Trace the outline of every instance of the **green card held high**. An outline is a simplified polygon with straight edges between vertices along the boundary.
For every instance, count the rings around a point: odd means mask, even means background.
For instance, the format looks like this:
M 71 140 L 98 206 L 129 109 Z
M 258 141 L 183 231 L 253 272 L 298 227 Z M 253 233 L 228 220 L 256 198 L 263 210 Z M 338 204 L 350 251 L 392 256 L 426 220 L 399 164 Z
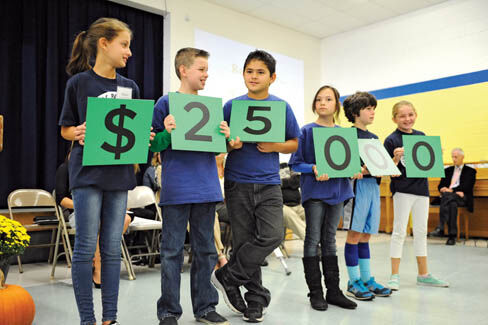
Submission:
M 171 133 L 172 149 L 177 150 L 212 152 L 218 153 L 222 152 L 226 152 L 226 144 L 225 135 L 220 132 L 220 124 L 223 120 L 222 98 L 220 98 L 178 93 L 169 93 L 169 112 L 174 116 L 176 127 Z
M 439 136 L 404 135 L 403 138 L 405 164 L 407 177 L 410 178 L 435 177 L 445 177 L 441 144 Z
M 361 168 L 358 148 L 357 133 L 356 129 L 350 128 L 339 128 L 317 127 L 313 129 L 313 134 L 316 164 L 319 175 L 327 174 L 330 178 L 351 177 L 360 172 Z
M 147 162 L 150 131 L 154 106 L 154 100 L 98 98 L 89 97 L 87 103 L 87 109 L 85 143 L 83 151 L 83 166 L 102 165 L 116 165 L 142 163 Z
M 285 101 L 266 101 L 244 100 L 233 100 L 230 120 L 231 138 L 234 139 L 238 136 L 242 142 L 285 142 L 286 106 Z

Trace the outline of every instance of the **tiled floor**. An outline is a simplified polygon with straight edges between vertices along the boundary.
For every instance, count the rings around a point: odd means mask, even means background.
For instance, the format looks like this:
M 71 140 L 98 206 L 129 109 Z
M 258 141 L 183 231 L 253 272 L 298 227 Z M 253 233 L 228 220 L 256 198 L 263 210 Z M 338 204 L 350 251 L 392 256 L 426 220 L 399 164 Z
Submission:
M 450 288 L 439 288 L 417 287 L 416 282 L 416 266 L 413 254 L 412 238 L 408 237 L 405 243 L 401 268 L 401 290 L 386 298 L 378 298 L 370 302 L 359 302 L 357 310 L 349 311 L 331 305 L 326 312 L 313 311 L 309 305 L 301 258 L 303 244 L 300 240 L 287 241 L 285 245 L 291 257 L 285 261 L 292 273 L 286 277 L 283 267 L 275 257 L 269 256 L 269 266 L 263 269 L 263 282 L 272 292 L 272 301 L 265 316 L 264 324 L 340 324 L 344 325 L 351 324 L 488 324 L 485 307 L 488 300 L 488 252 L 486 240 L 470 240 L 465 245 L 462 241 L 455 246 L 444 246 L 445 240 L 429 240 L 429 272 L 450 282 Z M 50 281 L 50 266 L 46 264 L 26 264 L 24 274 L 19 274 L 15 265 L 11 267 L 7 283 L 23 285 L 33 297 L 36 304 L 36 316 L 34 321 L 35 325 L 54 324 L 79 324 L 79 319 L 71 284 L 70 271 L 64 263 L 57 267 L 55 280 Z M 122 266 L 119 301 L 119 321 L 122 325 L 135 324 L 158 324 L 156 313 L 156 302 L 160 294 L 160 268 L 136 267 L 137 280 L 130 282 Z M 371 242 L 372 270 L 378 282 L 385 283 L 390 273 L 389 250 L 389 235 L 379 234 Z M 187 266 L 182 276 L 181 293 L 181 302 L 184 313 L 178 324 L 196 324 L 191 311 L 189 280 L 189 271 Z M 337 239 L 341 273 L 341 287 L 345 288 L 347 281 L 347 273 L 344 262 L 343 253 L 346 232 L 339 230 Z M 223 315 L 233 324 L 245 324 L 243 320 L 228 309 L 222 299 L 217 309 Z M 100 299 L 100 290 L 95 290 L 94 294 L 97 319 L 101 316 Z

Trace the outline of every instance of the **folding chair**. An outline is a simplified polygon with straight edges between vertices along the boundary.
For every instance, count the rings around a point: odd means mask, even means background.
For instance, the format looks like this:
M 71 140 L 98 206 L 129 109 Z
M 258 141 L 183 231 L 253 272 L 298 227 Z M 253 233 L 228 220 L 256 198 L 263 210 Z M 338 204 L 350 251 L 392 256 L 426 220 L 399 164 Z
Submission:
M 70 268 L 73 254 L 73 252 L 69 235 L 75 236 L 76 232 L 77 231 L 65 222 L 61 206 L 57 205 L 56 211 L 56 215 L 58 219 L 59 224 L 58 228 L 58 232 L 55 245 L 55 249 L 52 269 L 51 274 L 51 279 L 54 279 L 56 265 L 58 259 L 61 255 L 65 255 L 67 260 L 68 268 Z M 132 265 L 129 261 L 124 248 L 122 241 L 121 242 L 122 260 L 125 266 L 128 273 L 129 280 L 134 280 L 133 273 Z M 59 253 L 59 245 L 61 239 L 64 248 L 64 252 Z M 55 193 L 53 190 L 53 197 L 55 197 Z
M 7 200 L 10 218 L 15 221 L 14 215 L 17 213 L 16 209 L 21 208 L 32 208 L 32 212 L 36 212 L 36 207 L 39 212 L 46 212 L 42 209 L 51 208 L 56 212 L 56 202 L 52 195 L 47 191 L 40 189 L 19 189 L 10 193 Z M 29 224 L 23 224 L 27 231 L 28 232 L 44 230 L 52 230 L 51 241 L 49 244 L 34 244 L 29 245 L 29 248 L 40 247 L 51 247 L 48 262 L 52 261 L 53 255 L 53 249 L 55 245 L 56 230 L 58 229 L 58 224 L 46 225 L 40 225 L 33 223 Z M 20 256 L 17 256 L 19 272 L 23 274 L 23 269 Z
M 156 213 L 155 220 L 151 220 L 135 217 L 134 221 L 129 226 L 128 233 L 139 231 L 152 231 L 152 236 L 145 235 L 144 238 L 145 245 L 134 246 L 128 247 L 123 237 L 122 241 L 122 245 L 132 269 L 132 275 L 135 280 L 135 274 L 132 265 L 132 259 L 144 256 L 150 257 L 150 261 L 149 265 L 150 267 L 154 266 L 155 257 L 159 255 L 159 248 L 158 231 L 161 231 L 162 227 L 162 217 L 160 209 L 156 201 L 154 193 L 151 188 L 144 186 L 139 186 L 128 192 L 127 209 L 136 208 L 142 208 L 154 204 L 156 209 Z M 130 249 L 141 249 L 143 248 L 147 251 L 143 253 L 131 254 Z

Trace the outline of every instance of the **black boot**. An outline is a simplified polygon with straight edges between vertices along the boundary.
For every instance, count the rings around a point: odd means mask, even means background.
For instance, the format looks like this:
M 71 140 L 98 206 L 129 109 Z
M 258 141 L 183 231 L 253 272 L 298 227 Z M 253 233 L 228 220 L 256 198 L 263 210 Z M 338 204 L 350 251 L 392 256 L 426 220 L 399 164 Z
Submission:
M 321 282 L 320 261 L 320 257 L 316 256 L 312 257 L 305 257 L 301 260 L 303 260 L 304 269 L 306 282 L 310 291 L 309 296 L 311 305 L 313 309 L 322 311 L 326 310 L 328 306 L 326 301 L 324 298 L 323 290 Z
M 358 306 L 356 303 L 346 298 L 343 294 L 339 287 L 339 276 L 338 259 L 335 255 L 333 256 L 322 256 L 322 262 L 323 270 L 325 279 L 324 280 L 327 290 L 326 295 L 326 301 L 330 304 L 338 306 L 342 308 L 350 309 L 354 309 Z

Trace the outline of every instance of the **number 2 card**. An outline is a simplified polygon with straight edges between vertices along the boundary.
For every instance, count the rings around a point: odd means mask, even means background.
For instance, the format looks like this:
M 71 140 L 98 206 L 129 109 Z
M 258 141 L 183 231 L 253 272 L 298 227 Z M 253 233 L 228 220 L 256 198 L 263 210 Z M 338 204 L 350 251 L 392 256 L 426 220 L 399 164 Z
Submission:
M 172 149 L 179 150 L 194 151 L 213 152 L 218 153 L 227 151 L 226 144 L 225 135 L 220 132 L 220 124 L 223 120 L 222 99 L 220 98 L 178 93 L 169 93 L 169 112 L 174 116 L 176 127 L 171 133 Z
M 244 100 L 233 100 L 230 122 L 231 134 L 231 138 L 234 139 L 238 136 L 242 142 L 285 142 L 286 106 L 285 101 L 266 101 Z

